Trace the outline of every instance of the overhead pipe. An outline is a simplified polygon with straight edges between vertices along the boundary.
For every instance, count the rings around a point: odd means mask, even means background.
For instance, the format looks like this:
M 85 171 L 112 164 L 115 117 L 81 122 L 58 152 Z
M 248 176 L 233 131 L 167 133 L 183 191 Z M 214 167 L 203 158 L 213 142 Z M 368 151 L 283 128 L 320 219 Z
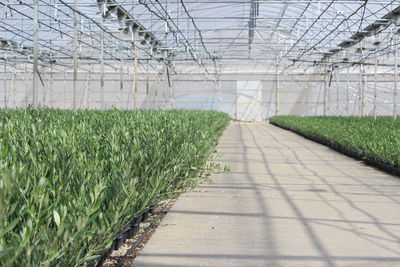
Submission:
M 141 45 L 145 45 L 149 44 L 152 52 L 162 52 L 159 47 L 166 47 L 156 36 L 140 23 L 127 11 L 117 2 L 114 0 L 97 0 L 97 4 L 100 11 L 104 19 L 110 19 L 115 18 L 119 20 L 120 26 L 120 30 L 122 30 L 124 34 L 132 34 L 132 36 L 137 36 L 143 38 L 140 42 Z

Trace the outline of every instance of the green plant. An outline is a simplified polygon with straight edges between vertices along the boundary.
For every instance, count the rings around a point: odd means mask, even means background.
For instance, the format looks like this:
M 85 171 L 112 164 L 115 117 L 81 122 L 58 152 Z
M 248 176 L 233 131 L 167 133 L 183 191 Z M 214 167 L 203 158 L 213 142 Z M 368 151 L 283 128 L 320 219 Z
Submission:
M 400 120 L 389 117 L 378 117 L 375 119 L 372 117 L 304 117 L 284 116 L 270 117 L 270 122 L 296 130 L 308 136 L 334 144 L 338 144 L 348 149 L 361 155 L 365 158 L 372 158 L 378 160 L 395 167 L 400 167 Z
M 218 138 L 230 120 L 226 114 L 212 111 L 75 111 L 40 109 L 29 109 L 25 110 L 2 110 L 0 114 L 0 266 L 79 266 L 86 265 L 99 257 L 99 253 L 110 247 L 112 240 L 124 225 L 156 203 L 166 198 L 178 188 L 186 184 L 177 182 L 198 176 L 203 172 Z

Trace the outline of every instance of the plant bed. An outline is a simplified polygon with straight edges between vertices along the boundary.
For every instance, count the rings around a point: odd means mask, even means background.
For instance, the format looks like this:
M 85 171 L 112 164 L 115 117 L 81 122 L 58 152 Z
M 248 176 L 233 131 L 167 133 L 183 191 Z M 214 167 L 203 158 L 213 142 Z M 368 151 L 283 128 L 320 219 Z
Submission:
M 223 169 L 219 164 L 214 164 L 213 162 L 209 162 L 207 170 L 197 177 L 179 180 L 177 188 L 181 189 L 170 194 L 171 198 L 161 201 L 144 213 L 140 215 L 124 228 L 121 231 L 113 241 L 112 246 L 101 255 L 96 262 L 91 263 L 91 267 L 98 267 L 102 266 L 109 267 L 114 266 L 118 267 L 127 266 L 131 266 L 137 255 L 143 248 L 157 228 L 162 220 L 168 212 L 175 202 L 179 195 L 196 187 L 199 183 L 210 182 L 210 174 L 224 172 L 227 170 L 226 165 Z
M 131 266 L 134 260 L 137 255 L 143 248 L 157 228 L 168 211 L 172 206 L 176 200 L 175 198 L 169 200 L 161 201 L 155 208 L 148 212 L 148 214 L 138 225 L 138 230 L 135 235 L 130 238 L 126 240 L 122 246 L 120 246 L 118 250 L 110 251 L 104 261 L 98 261 L 96 266 L 112 267 L 110 266 Z
M 372 117 L 306 117 L 284 116 L 271 117 L 269 123 L 274 125 L 296 133 L 304 137 L 330 147 L 330 148 L 357 159 L 362 160 L 368 164 L 392 174 L 400 175 L 400 120 L 396 120 L 391 117 L 378 117 L 376 120 Z
M 119 247 L 123 241 L 135 234 L 138 220 L 156 204 L 168 198 L 178 190 L 183 190 L 189 183 L 179 182 L 193 179 L 207 170 L 207 162 L 218 139 L 230 119 L 226 114 L 212 111 L 75 111 L 40 109 L 0 110 L 0 266 L 82 266 L 94 264 L 105 251 Z

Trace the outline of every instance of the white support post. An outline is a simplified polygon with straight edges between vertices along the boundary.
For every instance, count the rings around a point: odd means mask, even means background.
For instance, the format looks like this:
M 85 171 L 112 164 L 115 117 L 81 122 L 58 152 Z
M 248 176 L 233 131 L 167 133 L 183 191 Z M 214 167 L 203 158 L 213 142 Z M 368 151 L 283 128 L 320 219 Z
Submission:
M 6 55 L 5 53 L 4 62 L 4 108 L 7 108 L 7 62 Z
M 67 81 L 67 75 L 66 71 L 64 71 L 63 76 L 63 95 L 64 97 L 63 102 L 65 105 L 66 101 L 66 92 L 67 88 L 66 90 L 67 84 L 66 85 Z M 62 107 L 65 108 L 64 106 Z
M 169 77 L 167 77 L 167 80 L 170 92 L 169 94 L 170 96 L 170 104 L 172 110 L 174 107 L 174 102 L 173 87 L 172 82 L 170 79 L 168 82 Z M 165 23 L 164 34 L 164 43 L 168 43 L 169 35 L 168 21 L 166 19 Z M 165 1 L 165 7 L 167 13 L 169 11 L 170 1 L 168 0 Z M 187 23 L 187 35 L 189 39 L 189 23 Z M 166 65 L 164 68 L 167 75 L 169 75 L 168 70 Z M 167 54 L 165 51 L 164 57 L 167 58 Z M 177 8 L 177 20 L 179 14 Z
M 88 80 L 86 90 L 86 96 L 85 107 L 90 109 L 91 108 L 92 108 L 90 100 L 91 91 L 92 87 L 92 82 L 94 75 L 94 66 L 92 65 L 91 64 L 88 76 Z
M 323 116 L 327 116 L 327 98 L 328 78 L 327 67 L 324 74 L 324 83 L 323 106 Z
M 324 111 L 323 115 L 326 116 L 326 94 L 327 82 L 326 80 L 327 74 L 325 71 L 324 76 L 324 101 L 323 103 L 324 107 Z
M 149 93 L 149 86 L 150 86 L 149 82 L 149 78 L 147 75 L 146 80 L 146 95 L 150 94 Z
M 360 71 L 359 80 L 360 78 L 359 85 L 360 83 L 359 90 L 359 115 L 360 117 L 364 116 L 364 93 L 365 89 L 364 74 L 364 68 L 362 64 L 360 64 Z
M 34 0 L 33 2 L 34 6 L 33 31 L 33 74 L 32 101 L 32 106 L 36 108 L 38 104 L 37 102 L 38 96 L 38 83 L 39 79 L 38 58 L 38 42 L 39 20 L 39 5 L 38 0 Z
M 173 109 L 174 109 L 174 84 L 170 84 L 172 85 L 169 87 L 170 93 L 169 92 L 170 98 L 170 108 Z M 172 83 L 172 81 L 170 82 Z
M 336 71 L 335 75 L 336 85 L 336 114 L 337 116 L 340 115 L 339 102 L 339 71 Z
M 89 91 L 90 75 L 90 71 L 86 76 L 86 80 L 85 84 L 84 93 L 83 95 L 81 108 L 86 109 L 88 108 L 88 97 Z
M 218 85 L 219 95 L 218 99 L 219 103 L 219 110 L 222 111 L 222 88 L 221 71 L 221 64 L 219 61 L 218 66 Z
M 361 76 L 362 80 L 361 81 L 361 116 L 364 116 L 365 110 L 365 94 L 366 80 L 365 67 L 362 63 L 361 67 L 362 69 Z
M 124 88 L 123 75 L 123 60 L 121 56 L 120 63 L 120 109 L 122 109 L 123 105 L 123 92 Z
M 50 102 L 50 107 L 53 108 L 53 101 L 54 103 L 53 94 L 54 79 L 53 70 L 53 65 L 51 62 L 50 67 L 50 81 L 49 85 L 50 89 L 50 99 L 49 104 Z
M 221 73 L 222 69 L 222 65 L 221 60 L 219 60 L 218 65 L 218 70 L 219 88 L 219 108 L 222 112 L 222 75 Z M 218 35 L 218 51 L 220 56 L 222 54 L 221 49 L 222 46 L 221 41 L 221 33 L 219 30 Z
M 331 84 L 333 75 L 332 70 L 333 72 L 332 68 L 331 71 L 329 75 L 328 76 L 327 93 L 327 116 L 331 115 Z
M 76 110 L 77 108 L 77 79 L 78 59 L 78 30 L 77 11 L 76 13 L 77 7 L 77 0 L 74 0 L 73 5 L 74 10 L 73 13 L 73 25 L 74 29 L 73 38 L 73 85 L 73 109 Z
M 146 99 L 149 94 L 150 88 L 150 77 L 149 73 L 150 73 L 149 61 L 148 60 L 146 66 L 145 64 L 146 71 L 145 69 L 146 73 Z M 156 77 L 160 76 L 159 75 L 157 72 L 156 76 L 153 77 L 154 82 L 153 85 L 158 86 L 158 84 L 162 84 L 159 81 L 159 79 L 156 83 L 155 80 L 156 82 Z
M 279 67 L 278 62 L 277 60 L 275 72 L 276 78 L 275 99 L 275 116 L 279 116 L 279 108 L 280 110 L 279 101 L 279 92 L 280 88 L 279 71 Z
M 349 67 L 347 67 L 346 84 L 346 116 L 349 116 L 350 97 L 349 91 L 350 93 L 350 81 L 349 83 L 350 75 L 350 71 Z
M 138 64 L 138 58 L 137 49 L 135 43 L 133 43 L 132 46 L 134 58 L 134 67 L 133 80 L 134 98 L 133 105 L 133 109 L 138 109 L 138 84 L 137 80 Z
M 362 117 L 363 115 L 363 104 L 364 106 L 363 99 L 363 92 L 364 88 L 363 79 L 363 66 L 362 62 L 363 52 L 363 42 L 361 41 L 359 46 L 360 52 L 360 56 L 359 75 L 359 88 L 358 97 L 359 117 Z
M 394 78 L 393 99 L 394 97 L 393 118 L 396 119 L 397 117 L 397 96 L 398 92 L 397 92 L 398 74 L 398 50 L 397 46 L 398 36 L 396 33 L 394 40 L 395 58 L 394 74 Z
M 362 115 L 363 106 L 362 101 L 362 92 L 363 88 L 362 79 L 362 64 L 360 64 L 359 73 L 359 80 L 358 97 L 358 106 L 359 110 L 358 114 L 360 118 Z
M 378 118 L 377 117 L 377 82 L 378 74 L 377 76 L 378 62 L 378 52 L 379 54 L 378 50 L 375 56 L 374 73 L 374 89 L 373 106 L 373 111 L 374 119 Z
M 123 76 L 123 63 L 124 65 L 123 58 L 123 43 L 124 42 L 120 41 L 117 43 L 121 45 L 119 45 L 120 59 L 120 87 L 119 85 L 120 93 L 120 109 L 122 109 L 123 105 L 123 91 L 124 87 Z M 122 31 L 121 33 L 121 40 L 123 40 Z
M 13 107 L 15 108 L 17 107 L 16 100 L 16 88 L 15 81 L 17 77 L 16 76 L 16 70 L 14 67 L 14 71 L 12 77 L 11 84 L 11 88 L 13 92 Z
M 100 34 L 100 61 L 101 65 L 100 67 L 101 71 L 100 84 L 100 99 L 101 109 L 105 109 L 104 96 L 105 77 L 104 71 L 105 73 L 104 64 L 104 31 L 101 29 L 100 28 L 101 33 Z M 104 28 L 103 27 L 103 21 L 104 19 L 102 17 L 101 22 L 101 28 Z

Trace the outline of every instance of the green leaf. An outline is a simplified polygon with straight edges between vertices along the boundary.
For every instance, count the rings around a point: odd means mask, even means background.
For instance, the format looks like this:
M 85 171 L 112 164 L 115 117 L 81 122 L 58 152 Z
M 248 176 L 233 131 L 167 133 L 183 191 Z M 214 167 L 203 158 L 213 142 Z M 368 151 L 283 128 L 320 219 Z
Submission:
M 54 220 L 58 228 L 60 224 L 61 219 L 60 221 L 60 216 L 58 212 L 55 210 L 54 209 L 53 214 Z
M 7 254 L 13 250 L 13 247 L 9 247 L 7 248 L 6 248 L 2 250 L 0 250 L 0 259 L 7 255 Z
M 5 227 L 5 228 L 2 232 L 0 236 L 3 236 L 14 228 L 18 223 L 20 219 L 18 218 L 15 219 Z
M 93 255 L 86 258 L 87 263 L 89 261 L 91 261 L 97 259 L 102 255 Z
M 9 151 L 9 145 L 7 140 L 3 140 L 3 147 L 2 154 L 2 158 L 5 158 L 7 155 Z

